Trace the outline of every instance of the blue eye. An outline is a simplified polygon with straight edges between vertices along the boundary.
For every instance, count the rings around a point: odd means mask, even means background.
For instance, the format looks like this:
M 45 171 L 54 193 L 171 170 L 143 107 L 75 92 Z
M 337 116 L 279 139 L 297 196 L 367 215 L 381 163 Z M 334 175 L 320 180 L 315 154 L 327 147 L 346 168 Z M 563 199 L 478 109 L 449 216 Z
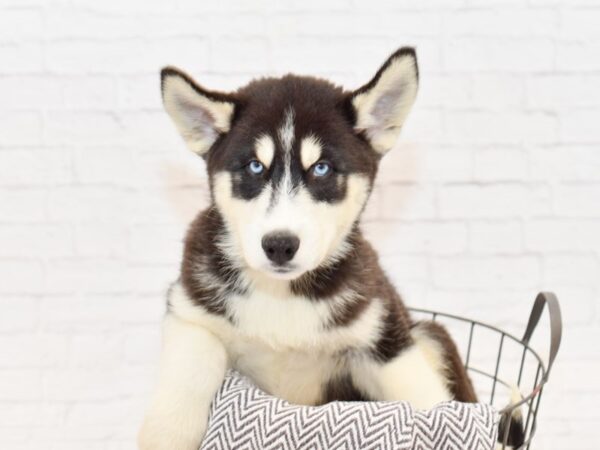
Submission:
M 322 177 L 326 175 L 331 171 L 331 167 L 329 163 L 324 162 L 320 162 L 316 164 L 315 164 L 313 168 L 313 174 L 318 177 Z
M 248 166 L 251 173 L 256 174 L 256 175 L 261 174 L 264 170 L 264 165 L 260 162 L 256 160 L 252 160 Z

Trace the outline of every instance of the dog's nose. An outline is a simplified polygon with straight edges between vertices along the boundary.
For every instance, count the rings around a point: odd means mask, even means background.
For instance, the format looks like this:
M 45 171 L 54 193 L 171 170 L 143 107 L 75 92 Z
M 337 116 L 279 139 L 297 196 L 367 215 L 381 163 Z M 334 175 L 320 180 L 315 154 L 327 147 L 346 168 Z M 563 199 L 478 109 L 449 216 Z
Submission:
M 262 239 L 262 247 L 268 259 L 278 265 L 283 265 L 292 260 L 299 247 L 300 241 L 296 236 L 288 232 L 277 231 L 267 234 Z

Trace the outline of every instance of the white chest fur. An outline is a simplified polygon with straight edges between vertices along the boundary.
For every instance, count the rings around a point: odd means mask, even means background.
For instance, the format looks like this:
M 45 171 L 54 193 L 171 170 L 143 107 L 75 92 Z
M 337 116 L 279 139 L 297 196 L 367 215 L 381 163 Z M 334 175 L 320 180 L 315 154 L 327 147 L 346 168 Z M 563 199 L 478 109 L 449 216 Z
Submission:
M 228 347 L 233 367 L 252 378 L 259 387 L 274 395 L 297 404 L 315 404 L 320 401 L 324 386 L 343 363 L 341 356 L 327 352 L 295 349 L 286 350 L 274 349 L 256 340 L 244 339 L 237 339 Z
M 257 338 L 275 348 L 302 348 L 313 347 L 319 344 L 329 319 L 332 313 L 330 302 L 322 301 L 313 301 L 284 292 L 270 291 L 256 291 L 250 295 L 242 298 L 237 296 L 232 297 L 229 302 L 229 308 L 236 324 L 236 328 L 241 335 Z
M 353 323 L 342 327 L 328 326 L 335 309 L 346 307 L 348 302 L 352 300 L 350 293 L 339 295 L 327 301 L 316 301 L 291 295 L 283 296 L 276 290 L 258 291 L 251 295 L 242 297 L 232 296 L 228 301 L 228 308 L 233 318 L 234 325 L 226 319 L 206 313 L 202 308 L 193 305 L 181 285 L 176 284 L 171 292 L 170 302 L 173 313 L 186 320 L 208 329 L 222 341 L 227 350 L 231 366 L 250 376 L 259 386 L 271 393 L 292 402 L 310 404 L 319 400 L 324 384 L 345 364 L 341 354 L 345 349 L 370 345 L 378 337 L 382 311 L 381 303 L 374 299 Z

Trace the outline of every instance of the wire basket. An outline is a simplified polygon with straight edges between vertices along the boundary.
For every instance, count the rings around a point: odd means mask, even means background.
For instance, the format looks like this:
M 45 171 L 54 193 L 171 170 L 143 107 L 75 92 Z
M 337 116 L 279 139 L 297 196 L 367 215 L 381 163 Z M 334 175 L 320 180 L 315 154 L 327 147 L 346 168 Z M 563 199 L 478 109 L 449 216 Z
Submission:
M 459 346 L 463 343 L 460 339 L 462 333 L 464 344 L 464 364 L 478 393 L 480 400 L 489 398 L 489 403 L 499 408 L 500 435 L 498 439 L 502 449 L 509 448 L 509 435 L 510 425 L 518 409 L 523 416 L 524 442 L 518 449 L 529 449 L 536 429 L 537 419 L 542 393 L 560 345 L 562 330 L 562 320 L 558 301 L 554 293 L 542 292 L 536 297 L 524 335 L 521 339 L 496 327 L 477 321 L 450 314 L 418 308 L 409 308 L 416 317 L 440 322 L 450 331 Z M 547 304 L 550 320 L 550 345 L 547 366 L 530 344 L 531 337 Z M 517 387 L 521 398 L 511 398 L 511 392 Z

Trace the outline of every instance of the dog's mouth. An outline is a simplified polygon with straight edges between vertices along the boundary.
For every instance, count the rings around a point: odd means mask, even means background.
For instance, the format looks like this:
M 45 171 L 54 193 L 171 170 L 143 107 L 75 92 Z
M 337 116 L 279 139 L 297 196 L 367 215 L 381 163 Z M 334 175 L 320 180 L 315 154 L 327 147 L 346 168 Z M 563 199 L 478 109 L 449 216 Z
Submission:
M 270 264 L 267 268 L 268 273 L 275 278 L 290 280 L 298 277 L 303 273 L 298 266 L 293 264 L 279 265 Z

